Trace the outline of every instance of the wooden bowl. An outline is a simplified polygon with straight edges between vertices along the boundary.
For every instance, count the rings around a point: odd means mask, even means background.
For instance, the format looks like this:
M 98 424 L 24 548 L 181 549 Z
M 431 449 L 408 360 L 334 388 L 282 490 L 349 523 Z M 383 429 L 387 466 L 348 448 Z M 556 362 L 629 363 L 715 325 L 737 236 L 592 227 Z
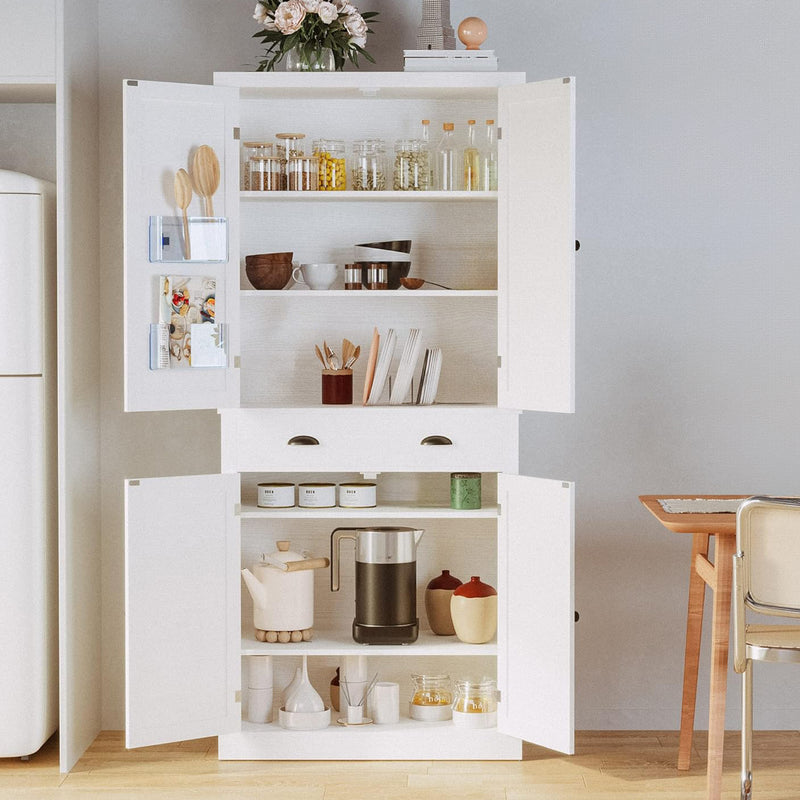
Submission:
M 248 279 L 256 290 L 281 290 L 289 283 L 292 272 L 292 251 L 282 253 L 257 254 L 245 256 L 245 268 Z
M 260 290 L 278 290 L 282 289 L 289 283 L 292 272 L 292 265 L 289 261 L 288 263 L 265 264 L 258 264 L 246 265 L 246 273 L 249 280 L 255 289 Z

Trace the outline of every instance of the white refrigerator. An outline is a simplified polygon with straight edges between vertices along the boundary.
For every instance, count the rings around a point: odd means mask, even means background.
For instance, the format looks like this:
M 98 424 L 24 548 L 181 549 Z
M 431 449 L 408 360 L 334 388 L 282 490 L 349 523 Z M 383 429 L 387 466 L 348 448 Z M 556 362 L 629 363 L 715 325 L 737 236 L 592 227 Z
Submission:
M 26 756 L 36 752 L 56 729 L 58 718 L 58 679 L 57 556 L 56 347 L 55 186 L 26 175 L 0 170 L 0 290 L 2 297 L 0 348 L 0 757 Z

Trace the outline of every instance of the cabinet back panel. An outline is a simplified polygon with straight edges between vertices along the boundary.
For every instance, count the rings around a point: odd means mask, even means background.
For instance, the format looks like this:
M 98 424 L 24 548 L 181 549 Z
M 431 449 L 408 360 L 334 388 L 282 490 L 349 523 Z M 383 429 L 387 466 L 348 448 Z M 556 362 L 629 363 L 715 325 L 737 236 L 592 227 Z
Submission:
M 424 604 L 424 593 L 427 583 L 445 568 L 464 582 L 472 575 L 479 575 L 483 581 L 497 588 L 497 526 L 495 521 L 486 519 L 432 520 L 405 520 L 398 518 L 391 525 L 423 528 L 425 533 L 417 549 L 417 610 L 421 630 L 429 630 Z M 242 567 L 250 567 L 259 561 L 262 553 L 275 551 L 275 541 L 285 539 L 290 540 L 290 550 L 297 552 L 307 551 L 314 557 L 330 556 L 330 534 L 336 527 L 348 525 L 346 521 L 322 520 L 279 520 L 243 519 L 241 529 Z M 340 569 L 340 591 L 330 591 L 330 569 L 315 570 L 314 584 L 315 600 L 314 627 L 320 630 L 341 630 L 348 638 L 355 607 L 354 583 L 355 573 L 353 544 L 345 541 L 342 546 Z M 253 631 L 252 599 L 242 583 L 242 631 L 251 636 Z M 385 526 L 388 521 L 364 519 L 351 527 Z
M 424 347 L 440 346 L 444 354 L 437 399 L 439 403 L 467 402 L 489 404 L 496 402 L 497 361 L 496 319 L 496 299 L 492 297 L 461 297 L 451 300 L 445 297 L 425 297 L 395 302 L 389 296 L 374 298 L 338 296 L 329 298 L 308 297 L 309 292 L 298 291 L 275 297 L 243 297 L 241 305 L 242 326 L 248 333 L 242 340 L 241 402 L 243 406 L 276 406 L 283 407 L 317 405 L 321 402 L 321 366 L 315 354 L 314 345 L 322 346 L 323 339 L 338 352 L 344 336 L 361 347 L 361 356 L 354 366 L 353 387 L 354 403 L 360 403 L 373 328 L 377 326 L 381 335 L 393 327 L 398 337 L 390 375 L 395 376 L 409 328 L 420 328 Z M 424 353 L 423 349 L 415 373 L 414 387 L 416 391 Z M 389 403 L 386 392 L 382 403 Z
M 341 265 L 355 261 L 354 244 L 412 239 L 410 275 L 429 279 L 455 289 L 497 289 L 497 208 L 494 202 L 465 202 L 375 201 L 364 191 L 365 199 L 322 203 L 318 200 L 261 201 L 257 199 L 241 201 L 241 287 L 252 288 L 244 271 L 244 255 L 292 251 L 295 263 L 333 262 Z M 331 288 L 344 289 L 343 274 Z

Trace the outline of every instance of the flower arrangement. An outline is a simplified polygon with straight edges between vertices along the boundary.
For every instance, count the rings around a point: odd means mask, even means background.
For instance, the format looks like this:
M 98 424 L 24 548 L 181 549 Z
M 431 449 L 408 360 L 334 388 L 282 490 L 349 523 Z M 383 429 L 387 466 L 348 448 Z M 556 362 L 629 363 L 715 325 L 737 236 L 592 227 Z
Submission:
M 360 13 L 356 7 L 346 0 L 259 0 L 253 16 L 264 28 L 254 34 L 254 38 L 260 38 L 266 46 L 266 57 L 259 62 L 258 71 L 271 71 L 289 51 L 294 50 L 310 61 L 323 49 L 331 49 L 336 70 L 342 70 L 348 58 L 357 68 L 359 55 L 375 63 L 365 48 L 367 34 L 372 32 L 367 23 L 376 16 L 378 12 Z

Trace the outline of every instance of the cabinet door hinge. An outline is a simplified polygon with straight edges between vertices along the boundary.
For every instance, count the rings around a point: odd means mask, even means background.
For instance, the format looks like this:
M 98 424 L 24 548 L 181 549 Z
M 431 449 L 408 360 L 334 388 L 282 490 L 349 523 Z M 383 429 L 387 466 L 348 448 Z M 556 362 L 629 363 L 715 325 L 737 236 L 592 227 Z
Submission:
M 240 139 L 240 128 L 238 127 L 234 127 L 233 130 L 233 139 L 237 141 Z
M 503 504 L 499 503 L 497 505 L 497 515 L 498 517 L 502 516 L 502 505 Z
M 234 701 L 237 703 L 241 703 L 241 690 L 236 690 L 235 693 L 234 697 Z
M 497 367 L 498 369 L 502 368 L 502 356 L 499 356 L 498 354 L 497 361 Z
M 139 84 L 138 80 L 127 80 L 126 83 L 128 86 L 137 87 Z
M 241 505 L 240 503 L 236 503 L 234 504 L 234 508 L 233 510 L 234 516 L 241 516 Z
M 497 132 L 497 140 L 501 140 L 502 138 L 502 127 L 499 127 L 498 125 Z
M 234 356 L 233 361 L 233 366 L 236 370 L 240 368 L 240 356 L 236 355 L 238 356 Z

